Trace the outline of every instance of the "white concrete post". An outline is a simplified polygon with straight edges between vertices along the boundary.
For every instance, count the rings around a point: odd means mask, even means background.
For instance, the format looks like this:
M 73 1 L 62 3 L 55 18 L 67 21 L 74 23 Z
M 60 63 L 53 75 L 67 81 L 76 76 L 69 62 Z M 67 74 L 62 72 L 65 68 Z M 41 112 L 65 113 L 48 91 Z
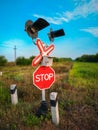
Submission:
M 2 72 L 0 70 L 0 76 L 2 76 Z
M 16 84 L 12 84 L 10 87 L 11 96 L 11 100 L 12 104 L 16 105 L 18 102 L 17 89 Z
M 59 114 L 58 105 L 57 96 L 57 92 L 51 92 L 50 94 L 50 98 L 51 108 L 52 118 L 52 122 L 56 125 L 60 124 L 59 123 Z

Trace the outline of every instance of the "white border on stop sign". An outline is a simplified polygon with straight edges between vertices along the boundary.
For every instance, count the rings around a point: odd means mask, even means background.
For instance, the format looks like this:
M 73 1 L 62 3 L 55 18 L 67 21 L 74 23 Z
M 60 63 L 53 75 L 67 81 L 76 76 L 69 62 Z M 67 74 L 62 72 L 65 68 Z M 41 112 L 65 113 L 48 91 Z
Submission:
M 39 66 L 38 67 L 33 73 L 33 85 L 35 86 L 40 90 L 50 89 L 50 88 L 53 84 L 55 81 L 55 73 L 54 69 L 50 66 L 41 66 L 43 65 Z M 49 88 L 41 89 L 34 83 L 34 73 L 41 67 L 46 67 L 47 69 L 47 67 L 51 68 L 51 69 L 54 73 L 54 80 L 50 86 Z

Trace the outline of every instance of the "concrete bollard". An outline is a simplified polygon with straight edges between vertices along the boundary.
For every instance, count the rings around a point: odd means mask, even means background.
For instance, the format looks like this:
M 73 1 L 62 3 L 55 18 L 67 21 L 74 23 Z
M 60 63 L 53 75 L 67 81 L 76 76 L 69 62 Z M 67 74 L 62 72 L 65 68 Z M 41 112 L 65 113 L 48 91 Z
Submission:
M 16 105 L 18 102 L 17 89 L 16 84 L 12 84 L 10 87 L 11 96 L 11 100 L 12 104 Z
M 0 70 L 0 76 L 2 76 L 2 72 Z
M 52 122 L 56 125 L 60 124 L 59 123 L 59 114 L 58 105 L 57 96 L 57 92 L 51 92 L 50 95 L 50 100 L 51 108 L 52 118 Z

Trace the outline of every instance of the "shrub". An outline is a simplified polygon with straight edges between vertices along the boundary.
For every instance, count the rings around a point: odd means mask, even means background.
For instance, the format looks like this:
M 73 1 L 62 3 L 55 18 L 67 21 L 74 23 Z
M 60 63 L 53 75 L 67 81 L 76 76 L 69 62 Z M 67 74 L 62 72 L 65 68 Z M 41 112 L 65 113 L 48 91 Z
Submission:
M 36 126 L 40 124 L 41 123 L 41 119 L 35 116 L 30 114 L 31 115 L 29 115 L 24 119 L 25 125 L 30 126 L 35 126 L 36 124 Z
M 16 64 L 19 65 L 30 65 L 31 64 L 31 60 L 23 57 L 18 57 L 16 60 Z
M 0 66 L 2 66 L 6 65 L 7 61 L 7 60 L 4 56 L 0 56 Z

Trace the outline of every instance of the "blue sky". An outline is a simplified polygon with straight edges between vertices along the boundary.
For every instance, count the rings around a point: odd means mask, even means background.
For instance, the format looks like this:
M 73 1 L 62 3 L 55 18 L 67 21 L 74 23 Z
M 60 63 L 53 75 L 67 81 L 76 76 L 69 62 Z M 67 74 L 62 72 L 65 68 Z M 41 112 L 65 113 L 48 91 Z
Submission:
M 74 59 L 84 54 L 94 54 L 98 53 L 98 0 L 39 0 L 41 1 L 35 0 L 0 0 L 0 55 L 4 55 L 9 61 L 14 61 L 14 49 L 13 49 L 16 45 L 16 53 L 17 57 L 22 56 L 27 57 L 27 58 L 33 55 L 38 55 L 39 53 L 37 46 L 36 46 L 32 43 L 32 39 L 28 36 L 24 30 L 25 22 L 30 19 L 35 22 L 40 17 L 45 19 L 51 24 L 48 27 L 40 31 L 39 32 L 38 37 L 45 43 L 49 45 L 51 43 L 50 42 L 47 35 L 51 27 L 53 30 L 57 30 L 63 28 L 66 34 L 66 35 L 61 37 L 55 38 L 54 43 L 55 47 L 54 51 L 50 54 L 50 56 L 63 57 L 70 57 Z

